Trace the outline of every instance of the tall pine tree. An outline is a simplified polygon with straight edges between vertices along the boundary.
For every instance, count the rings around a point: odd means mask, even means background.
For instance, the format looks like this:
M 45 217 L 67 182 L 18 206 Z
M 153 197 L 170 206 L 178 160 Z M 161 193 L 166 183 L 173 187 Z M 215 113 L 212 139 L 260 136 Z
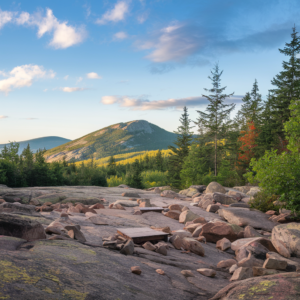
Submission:
M 184 107 L 184 111 L 180 119 L 180 125 L 175 133 L 177 134 L 177 138 L 174 144 L 178 147 L 170 146 L 169 145 L 169 149 L 174 153 L 169 157 L 168 170 L 168 178 L 171 185 L 175 187 L 180 187 L 181 183 L 180 172 L 181 172 L 184 160 L 188 155 L 190 146 L 192 142 L 191 121 L 189 118 L 188 111 L 187 107 Z
M 219 70 L 218 64 L 216 64 L 214 68 L 211 72 L 212 76 L 207 77 L 212 81 L 212 89 L 204 89 L 211 94 L 209 95 L 203 95 L 209 102 L 205 112 L 199 111 L 200 116 L 198 119 L 198 124 L 201 124 L 205 131 L 205 134 L 213 139 L 214 143 L 214 173 L 217 177 L 218 167 L 217 157 L 218 147 L 218 142 L 220 138 L 228 129 L 231 125 L 232 122 L 229 117 L 231 113 L 235 106 L 235 104 L 225 104 L 225 99 L 233 95 L 235 93 L 227 94 L 223 93 L 226 87 L 221 87 L 221 76 L 223 72 Z
M 284 48 L 278 50 L 283 54 L 289 57 L 289 61 L 283 61 L 282 65 L 283 69 L 279 74 L 275 76 L 271 82 L 276 88 L 271 90 L 272 94 L 272 110 L 273 118 L 276 122 L 275 127 L 276 133 L 280 141 L 281 147 L 283 150 L 285 146 L 285 140 L 283 128 L 283 124 L 289 120 L 290 114 L 289 106 L 293 100 L 300 100 L 300 60 L 297 56 L 300 52 L 300 39 L 294 25 L 291 35 L 292 39 L 290 43 L 286 43 Z

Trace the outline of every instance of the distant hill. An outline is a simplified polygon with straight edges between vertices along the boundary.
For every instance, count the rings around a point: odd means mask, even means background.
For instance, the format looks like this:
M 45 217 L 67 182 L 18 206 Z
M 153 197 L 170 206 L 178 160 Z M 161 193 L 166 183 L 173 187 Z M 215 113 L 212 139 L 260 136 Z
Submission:
M 23 149 L 27 147 L 29 143 L 31 149 L 34 153 L 38 150 L 41 149 L 45 149 L 47 150 L 61 145 L 71 141 L 70 139 L 67 139 L 55 136 L 50 136 L 48 137 L 43 137 L 24 141 L 18 142 L 20 147 L 19 149 L 19 153 L 20 155 L 23 150 Z M 7 144 L 0 144 L 0 152 L 4 147 L 5 145 L 9 145 L 9 143 Z
M 79 161 L 86 160 L 91 158 L 98 159 L 123 153 L 167 149 L 169 145 L 172 145 L 176 138 L 175 134 L 167 131 L 153 124 L 143 120 L 136 120 L 125 123 L 118 123 L 91 133 L 73 141 L 49 150 L 45 154 L 46 158 L 48 162 L 61 161 L 65 156 L 67 161 L 71 160 Z

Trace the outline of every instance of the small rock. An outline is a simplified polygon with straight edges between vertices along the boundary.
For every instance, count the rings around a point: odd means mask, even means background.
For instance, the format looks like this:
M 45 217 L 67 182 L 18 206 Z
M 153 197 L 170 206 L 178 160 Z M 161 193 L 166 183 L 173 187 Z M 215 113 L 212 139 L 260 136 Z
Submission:
M 91 206 L 90 207 L 90 208 L 95 210 L 96 209 L 105 209 L 104 205 L 100 203 L 96 203 L 98 204 L 95 204 Z
M 231 242 L 226 238 L 224 238 L 222 239 L 218 241 L 217 240 L 216 247 L 217 248 L 223 251 L 228 250 L 226 249 L 231 248 Z
M 128 255 L 132 255 L 134 252 L 134 244 L 132 240 L 128 240 L 125 244 L 121 251 L 119 252 L 122 254 Z
M 147 250 L 154 251 L 155 251 L 156 247 L 150 242 L 148 241 L 142 245 L 143 248 Z
M 227 259 L 229 260 L 224 260 L 220 261 L 217 265 L 217 268 L 230 268 L 232 265 L 237 264 L 236 260 L 232 259 Z
M 237 269 L 236 269 L 233 274 L 230 280 L 230 281 L 243 280 L 248 278 L 253 277 L 253 273 L 252 268 L 249 268 L 241 267 Z
M 272 216 L 276 214 L 276 211 L 272 210 L 270 210 L 266 212 L 266 214 Z
M 122 193 L 122 196 L 125 197 L 136 198 L 140 198 L 139 194 L 132 192 L 126 192 Z
M 185 210 L 187 211 L 184 211 L 180 214 L 179 219 L 179 223 L 184 223 L 184 224 L 189 221 L 192 221 L 198 218 L 199 218 L 199 216 L 195 214 L 191 211 L 189 210 Z
M 285 270 L 287 266 L 287 262 L 282 260 L 279 260 L 271 258 L 267 258 L 263 265 L 263 268 L 267 269 L 284 270 Z
M 173 204 L 168 207 L 171 211 L 173 210 L 177 211 L 181 211 L 183 207 L 182 205 L 177 204 Z
M 244 238 L 260 237 L 262 237 L 262 235 L 257 232 L 252 226 L 249 225 L 245 227 L 244 234 Z
M 216 271 L 211 269 L 203 268 L 199 269 L 197 269 L 197 273 L 198 272 L 203 275 L 207 277 L 215 277 L 216 273 Z
M 175 220 L 179 220 L 179 217 L 181 212 L 172 210 L 168 211 L 165 215 L 167 217 L 171 218 Z
M 132 267 L 131 268 L 131 272 L 135 274 L 140 275 L 142 272 L 139 266 L 134 266 Z
M 203 225 L 201 225 L 197 227 L 194 231 L 192 235 L 192 237 L 198 238 L 199 237 L 202 230 Z M 199 225 L 199 223 L 195 223 L 198 225 Z
M 204 256 L 205 252 L 203 247 L 202 247 L 201 243 L 196 240 L 192 238 L 188 238 L 186 237 L 182 239 L 183 244 L 183 248 L 186 250 L 201 256 Z
M 204 219 L 206 218 L 200 217 L 197 218 L 192 221 L 194 223 L 198 223 L 205 224 L 208 222 Z
M 182 270 L 181 273 L 183 276 L 188 277 L 195 277 L 191 270 Z
M 165 246 L 161 245 L 157 246 L 155 251 L 160 254 L 165 255 L 163 256 L 167 256 L 167 250 Z
M 161 275 L 165 275 L 165 272 L 161 269 L 156 269 L 156 272 Z
M 196 240 L 202 243 L 206 243 L 206 238 L 203 236 L 199 236 Z
M 212 205 L 208 205 L 206 209 L 207 212 L 215 213 L 216 212 L 219 210 L 220 206 L 215 204 L 210 204 Z
M 239 265 L 236 264 L 232 265 L 229 269 L 229 273 L 232 274 L 233 274 L 236 269 L 238 269 L 238 266 Z
M 262 267 L 254 267 L 252 268 L 253 272 L 253 276 L 262 276 L 273 275 L 281 272 L 274 269 L 266 269 Z

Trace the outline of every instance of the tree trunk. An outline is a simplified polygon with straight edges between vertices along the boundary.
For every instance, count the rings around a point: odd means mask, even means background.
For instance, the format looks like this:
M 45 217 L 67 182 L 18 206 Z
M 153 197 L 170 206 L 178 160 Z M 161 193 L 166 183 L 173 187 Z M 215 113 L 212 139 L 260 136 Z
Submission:
M 217 176 L 217 136 L 215 133 L 215 176 Z

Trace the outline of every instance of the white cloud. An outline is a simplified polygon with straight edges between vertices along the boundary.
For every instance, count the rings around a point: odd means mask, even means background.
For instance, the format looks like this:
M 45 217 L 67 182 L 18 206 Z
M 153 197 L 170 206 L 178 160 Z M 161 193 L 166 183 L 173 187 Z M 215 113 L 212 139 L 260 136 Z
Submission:
M 80 91 L 87 90 L 86 88 L 72 87 L 63 87 L 62 90 L 64 92 L 70 93 Z
M 44 89 L 43 92 L 47 92 L 48 90 L 49 89 Z
M 80 43 L 84 40 L 86 36 L 86 32 L 83 27 L 77 28 L 67 24 L 69 22 L 62 22 L 57 19 L 54 15 L 52 9 L 46 9 L 46 16 L 42 17 L 41 13 L 32 14 L 31 16 L 28 12 L 23 12 L 14 20 L 16 24 L 20 25 L 24 25 L 37 26 L 39 30 L 37 34 L 40 39 L 46 32 L 52 34 L 52 39 L 49 44 L 56 49 L 64 49 L 75 45 Z M 1 21 L 1 14 L 0 16 L 0 23 Z
M 67 75 L 63 77 L 65 78 L 63 79 L 68 80 L 69 76 L 70 75 Z
M 128 38 L 128 34 L 126 32 L 120 31 L 122 32 L 116 32 L 118 33 L 114 34 L 114 38 L 120 40 L 122 40 Z
M 15 15 L 15 13 L 14 12 L 4 11 L 3 12 L 0 8 L 0 29 L 7 23 L 12 22 Z
M 0 115 L 0 119 L 4 119 L 8 118 L 8 116 L 2 115 Z
M 142 97 L 134 98 L 126 96 L 103 96 L 101 102 L 106 105 L 118 104 L 122 107 L 126 107 L 135 110 L 160 110 L 170 108 L 181 108 L 185 106 L 193 107 L 200 106 L 206 106 L 208 103 L 207 99 L 201 96 L 195 97 L 190 97 L 175 99 L 162 100 L 150 101 Z M 228 103 L 240 103 L 243 96 L 232 96 L 231 98 L 224 100 Z
M 129 6 L 127 1 L 120 1 L 116 3 L 113 9 L 108 11 L 99 19 L 97 19 L 96 23 L 101 25 L 105 24 L 109 22 L 117 22 L 121 21 L 125 19 L 125 15 L 127 14 L 129 10 Z
M 196 28 L 190 27 L 184 24 L 178 24 L 173 24 L 160 30 L 161 31 L 151 39 L 145 41 L 141 43 L 139 43 L 138 48 L 144 50 L 151 49 L 152 51 L 146 58 L 154 62 L 158 62 L 158 63 L 170 61 L 181 61 L 188 56 L 193 54 L 197 52 L 203 43 L 203 42 Z
M 1 74 L 5 74 L 6 79 L 0 80 L 0 91 L 5 92 L 3 93 L 7 94 L 14 88 L 19 88 L 27 86 L 28 87 L 32 85 L 34 79 L 36 79 L 48 77 L 53 78 L 55 77 L 55 73 L 51 70 L 49 71 L 45 71 L 42 66 L 34 65 L 24 65 L 16 67 L 14 69 L 7 74 L 3 73 Z
M 140 15 L 137 17 L 137 21 L 141 24 L 145 22 L 146 21 L 148 17 L 148 13 L 143 13 L 145 14 Z
M 96 73 L 94 72 L 89 73 L 87 74 L 87 78 L 92 79 L 102 79 L 102 77 Z

